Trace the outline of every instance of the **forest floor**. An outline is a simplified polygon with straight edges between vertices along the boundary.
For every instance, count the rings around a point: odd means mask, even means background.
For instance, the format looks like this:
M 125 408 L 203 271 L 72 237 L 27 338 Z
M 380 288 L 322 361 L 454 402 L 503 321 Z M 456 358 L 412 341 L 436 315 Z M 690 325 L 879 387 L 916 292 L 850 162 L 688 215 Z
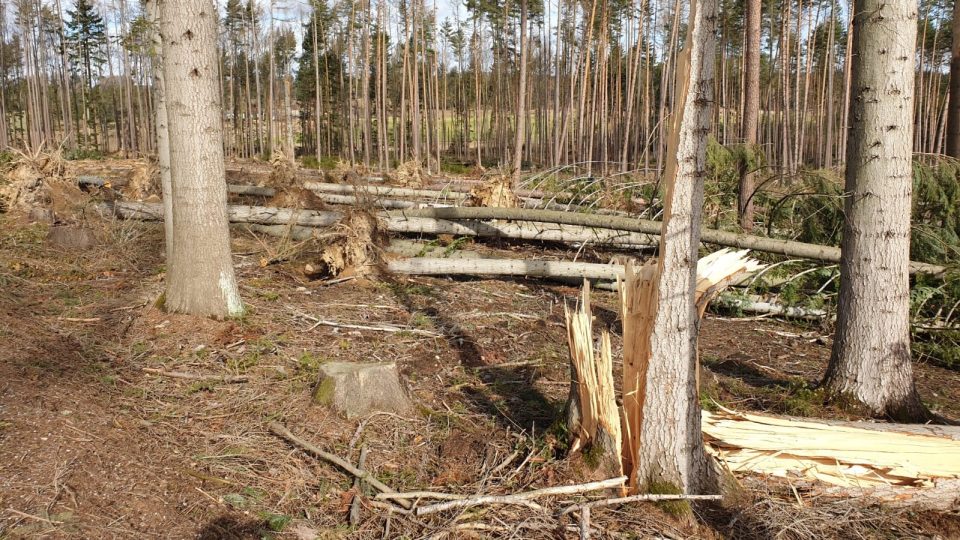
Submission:
M 578 481 L 583 463 L 563 457 L 563 433 L 555 426 L 570 386 L 563 303 L 577 296 L 579 289 L 535 280 L 420 278 L 401 277 L 327 285 L 302 278 L 297 260 L 261 265 L 276 254 L 275 241 L 234 228 L 234 260 L 248 314 L 237 320 L 220 321 L 166 313 L 153 306 L 164 288 L 162 226 L 135 222 L 96 222 L 97 246 L 83 249 L 56 247 L 47 240 L 48 226 L 0 213 L 0 538 L 42 537 L 49 538 L 577 538 L 575 524 L 524 508 L 492 507 L 420 517 L 391 513 L 361 497 L 360 520 L 348 524 L 354 480 L 270 434 L 265 425 L 276 419 L 302 437 L 356 464 L 362 446 L 369 451 L 365 467 L 396 490 L 505 493 Z M 594 510 L 595 537 L 738 538 L 960 538 L 960 514 L 888 509 L 859 501 L 820 499 L 781 481 L 742 477 L 740 497 L 695 508 L 694 519 L 678 521 L 659 506 L 646 504 Z M 760 318 L 727 318 L 708 313 L 701 327 L 703 406 L 719 404 L 737 409 L 826 418 L 847 418 L 823 406 L 815 387 L 830 354 L 830 337 L 825 329 Z M 311 401 L 319 365 L 330 360 L 396 361 L 418 410 L 409 418 L 383 414 L 349 422 Z M 923 399 L 941 414 L 960 418 L 960 373 L 918 362 L 915 375 Z M 596 291 L 592 302 L 600 325 L 612 329 L 616 359 L 620 343 L 615 294 Z M 315 326 L 310 317 L 371 326 L 385 323 L 428 332 L 384 332 Z M 200 374 L 210 378 L 187 380 L 155 375 L 144 368 Z M 491 242 L 482 249 L 520 251 L 531 247 Z M 535 249 L 540 256 L 564 256 L 556 246 Z M 223 375 L 246 375 L 246 383 L 218 382 Z

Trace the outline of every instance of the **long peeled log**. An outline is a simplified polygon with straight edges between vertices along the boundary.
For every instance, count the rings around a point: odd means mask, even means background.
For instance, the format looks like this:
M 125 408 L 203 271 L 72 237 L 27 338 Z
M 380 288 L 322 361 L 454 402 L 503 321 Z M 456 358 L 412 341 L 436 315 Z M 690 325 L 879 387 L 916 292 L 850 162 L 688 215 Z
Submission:
M 656 221 L 613 216 L 533 209 L 470 207 L 452 207 L 448 208 L 414 209 L 391 212 L 391 215 L 400 215 L 452 220 L 465 219 L 497 219 L 545 222 L 636 232 L 652 235 L 660 235 L 661 223 Z M 737 233 L 706 228 L 701 231 L 701 241 L 722 246 L 759 251 L 828 262 L 839 262 L 841 248 Z M 941 275 L 946 271 L 945 267 L 921 262 L 910 262 L 910 274 L 922 274 Z
M 381 215 L 387 230 L 393 232 L 500 238 L 552 242 L 579 243 L 624 247 L 650 246 L 655 241 L 650 235 L 632 232 L 549 223 L 493 223 L 478 221 L 454 221 L 397 215 Z M 334 224 L 344 216 L 339 212 L 304 210 L 236 205 L 231 205 L 228 209 L 230 221 L 234 223 L 252 223 L 274 225 L 296 225 L 314 227 L 324 227 Z M 158 203 L 116 202 L 113 206 L 115 212 L 122 217 L 130 219 L 153 220 L 162 220 L 162 208 Z
M 607 280 L 612 281 L 623 278 L 623 266 L 619 265 L 543 260 L 426 258 L 415 257 L 387 262 L 387 269 L 392 273 L 419 275 L 469 275 L 482 276 L 491 275 L 508 276 L 582 278 L 594 280 Z

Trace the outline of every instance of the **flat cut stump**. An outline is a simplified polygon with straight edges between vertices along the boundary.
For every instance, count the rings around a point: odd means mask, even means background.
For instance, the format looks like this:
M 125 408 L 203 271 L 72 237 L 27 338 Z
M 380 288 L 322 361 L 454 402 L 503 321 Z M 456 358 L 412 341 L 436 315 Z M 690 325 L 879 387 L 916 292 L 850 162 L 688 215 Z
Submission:
M 395 363 L 373 363 L 329 362 L 320 367 L 320 378 L 314 392 L 314 402 L 331 408 L 349 419 L 365 416 L 375 412 L 386 412 L 403 415 L 413 412 L 413 407 L 399 379 L 399 373 Z

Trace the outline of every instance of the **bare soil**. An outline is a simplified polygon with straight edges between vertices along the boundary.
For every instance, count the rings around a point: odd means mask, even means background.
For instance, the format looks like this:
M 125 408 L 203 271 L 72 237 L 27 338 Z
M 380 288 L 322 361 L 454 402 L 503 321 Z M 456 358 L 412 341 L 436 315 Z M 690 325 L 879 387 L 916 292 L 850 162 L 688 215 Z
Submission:
M 584 464 L 563 457 L 563 433 L 557 423 L 569 384 L 562 303 L 578 294 L 577 288 L 532 280 L 435 279 L 398 277 L 377 281 L 354 280 L 333 285 L 307 281 L 299 272 L 306 254 L 277 262 L 277 241 L 234 229 L 235 262 L 249 314 L 238 320 L 219 321 L 166 313 L 153 306 L 163 289 L 162 231 L 160 225 L 123 222 L 93 224 L 98 245 L 84 250 L 58 247 L 47 240 L 48 226 L 0 216 L 0 538 L 576 538 L 575 524 L 525 509 L 495 507 L 416 518 L 386 511 L 360 490 L 360 520 L 351 525 L 347 516 L 356 491 L 351 477 L 308 456 L 267 432 L 266 423 L 276 419 L 304 438 L 355 463 L 363 446 L 368 452 L 366 467 L 394 489 L 504 493 L 576 481 Z M 595 537 L 744 538 L 960 538 L 959 516 L 895 511 L 852 501 L 817 500 L 776 481 L 743 478 L 740 498 L 696 508 L 693 520 L 676 520 L 656 505 L 635 505 L 594 511 Z M 815 387 L 829 356 L 830 336 L 822 329 L 763 319 L 731 319 L 708 314 L 700 333 L 705 405 L 834 418 L 841 414 L 823 405 Z M 397 361 L 419 411 L 411 419 L 382 414 L 359 421 L 345 421 L 310 400 L 318 365 L 329 360 Z M 959 373 L 918 363 L 917 380 L 923 398 L 940 413 L 960 418 Z M 315 326 L 311 317 L 373 327 L 383 323 L 434 332 L 443 337 Z M 615 296 L 597 291 L 593 299 L 599 323 L 619 335 Z M 145 372 L 144 367 L 204 376 L 190 381 Z M 247 375 L 247 383 L 219 382 L 223 375 Z M 498 243 L 483 248 L 516 251 L 530 248 Z M 562 256 L 557 249 L 543 248 L 538 256 Z

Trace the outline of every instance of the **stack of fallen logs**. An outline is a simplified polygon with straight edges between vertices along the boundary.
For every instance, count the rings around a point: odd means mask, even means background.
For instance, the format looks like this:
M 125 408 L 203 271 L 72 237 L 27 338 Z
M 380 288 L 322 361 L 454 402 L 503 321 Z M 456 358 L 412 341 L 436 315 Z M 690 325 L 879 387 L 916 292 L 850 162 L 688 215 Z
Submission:
M 379 208 L 377 214 L 384 229 L 392 233 L 426 235 L 445 235 L 563 243 L 619 250 L 633 250 L 655 247 L 661 227 L 661 222 L 618 215 L 587 213 L 575 205 L 558 202 L 563 197 L 528 191 L 520 198 L 523 208 L 500 208 L 453 206 L 462 204 L 467 195 L 460 190 L 415 189 L 376 185 L 327 184 L 305 180 L 303 187 L 318 195 L 326 202 L 336 204 L 353 204 L 362 199 Z M 610 281 L 623 276 L 623 268 L 616 265 L 547 261 L 474 259 L 469 262 L 441 259 L 411 259 L 390 261 L 390 270 L 399 273 L 426 274 L 524 275 L 534 277 L 583 278 Z M 259 206 L 231 205 L 229 211 L 230 222 L 247 224 L 258 232 L 304 239 L 318 235 L 317 229 L 333 226 L 346 212 L 328 210 L 308 210 Z M 704 243 L 835 263 L 840 259 L 840 248 L 703 228 L 701 238 Z M 129 219 L 162 220 L 162 206 L 157 203 L 117 201 L 112 208 L 119 216 Z M 270 198 L 276 192 L 268 187 L 230 185 L 230 193 Z M 910 272 L 937 275 L 944 274 L 945 267 L 912 261 Z

